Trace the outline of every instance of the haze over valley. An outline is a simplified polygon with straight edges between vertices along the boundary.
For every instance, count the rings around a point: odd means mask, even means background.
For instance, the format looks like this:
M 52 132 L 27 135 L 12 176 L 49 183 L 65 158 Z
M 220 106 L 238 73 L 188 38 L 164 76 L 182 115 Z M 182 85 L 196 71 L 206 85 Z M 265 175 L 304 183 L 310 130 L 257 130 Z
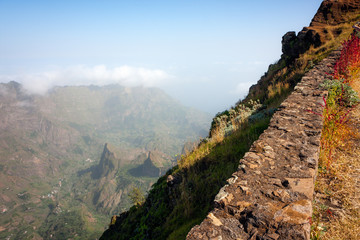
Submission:
M 82 239 L 97 238 L 108 222 L 108 216 L 125 210 L 132 204 L 128 195 L 133 188 L 139 188 L 144 194 L 154 181 L 176 163 L 178 154 L 182 153 L 185 143 L 199 140 L 201 136 L 206 137 L 209 126 L 210 115 L 184 107 L 157 88 L 134 87 L 134 88 L 112 85 L 101 87 L 94 86 L 62 87 L 55 88 L 46 95 L 36 95 L 28 94 L 19 83 L 11 82 L 6 84 L 0 84 L 0 157 L 0 189 L 1 227 L 0 238 L 5 239 L 50 239 L 51 235 L 59 239 L 66 239 L 76 235 Z

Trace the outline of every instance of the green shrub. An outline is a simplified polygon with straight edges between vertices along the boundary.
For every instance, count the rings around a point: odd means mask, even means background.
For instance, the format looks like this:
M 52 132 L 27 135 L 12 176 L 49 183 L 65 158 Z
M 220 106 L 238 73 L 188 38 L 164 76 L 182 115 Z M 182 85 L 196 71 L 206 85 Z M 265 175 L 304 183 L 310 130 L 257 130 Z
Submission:
M 323 82 L 325 83 L 321 84 L 321 86 L 328 90 L 329 94 L 328 99 L 328 104 L 331 105 L 338 104 L 345 107 L 351 107 L 360 102 L 360 100 L 356 91 L 349 86 L 343 79 L 339 80 L 332 80 L 328 79 Z

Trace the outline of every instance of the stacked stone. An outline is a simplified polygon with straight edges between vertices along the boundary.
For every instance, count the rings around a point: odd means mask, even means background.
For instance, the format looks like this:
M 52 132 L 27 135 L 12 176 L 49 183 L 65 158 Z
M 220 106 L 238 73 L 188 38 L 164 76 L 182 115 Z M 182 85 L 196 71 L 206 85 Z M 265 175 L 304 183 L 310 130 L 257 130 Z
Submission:
M 234 173 L 215 198 L 215 207 L 201 224 L 191 229 L 187 236 L 187 240 L 200 239 L 216 239 L 220 240 L 235 239 L 266 239 L 270 240 L 291 239 L 310 239 L 310 221 L 312 214 L 312 202 L 320 148 L 320 139 L 322 126 L 323 98 L 328 93 L 319 86 L 329 75 L 336 60 L 340 56 L 340 51 L 334 51 L 330 56 L 322 61 L 304 76 L 293 92 L 281 105 L 271 120 L 269 127 L 259 138 L 240 161 L 238 171 Z

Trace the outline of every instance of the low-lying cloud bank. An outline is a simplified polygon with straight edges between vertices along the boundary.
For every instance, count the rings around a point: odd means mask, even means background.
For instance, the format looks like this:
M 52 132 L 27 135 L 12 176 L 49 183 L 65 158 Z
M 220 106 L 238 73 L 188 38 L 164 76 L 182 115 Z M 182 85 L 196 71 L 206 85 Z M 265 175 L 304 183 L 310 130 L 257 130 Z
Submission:
M 22 74 L 10 76 L 0 76 L 0 82 L 16 81 L 23 84 L 23 85 L 29 92 L 37 94 L 44 94 L 50 89 L 55 86 L 63 86 L 95 85 L 100 86 L 112 84 L 118 84 L 131 87 L 136 86 L 152 87 L 161 85 L 165 80 L 171 78 L 169 74 L 162 70 L 141 68 L 128 66 L 126 65 L 118 67 L 110 68 L 104 65 L 99 65 L 91 67 L 83 65 L 79 65 L 68 67 L 57 70 L 33 74 Z

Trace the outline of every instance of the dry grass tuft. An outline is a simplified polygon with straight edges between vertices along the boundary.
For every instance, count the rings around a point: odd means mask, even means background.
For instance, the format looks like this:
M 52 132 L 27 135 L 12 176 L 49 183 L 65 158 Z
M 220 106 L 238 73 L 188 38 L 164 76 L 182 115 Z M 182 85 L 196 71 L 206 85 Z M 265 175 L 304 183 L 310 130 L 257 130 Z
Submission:
M 334 153 L 334 160 L 330 166 L 330 169 L 320 171 L 315 188 L 316 196 L 315 194 L 313 225 L 312 239 L 360 239 L 360 195 L 359 191 L 360 187 L 360 136 L 359 132 L 360 126 L 360 106 L 358 106 L 351 116 L 347 126 L 352 133 L 344 139 L 343 144 L 336 149 Z
M 332 131 L 330 137 L 330 142 L 327 137 L 329 135 L 327 129 L 332 126 L 325 113 L 324 127 L 322 136 L 322 140 L 328 144 L 322 146 L 322 151 L 320 155 L 318 176 L 315 186 L 315 198 L 313 206 L 313 211 L 311 239 L 352 239 L 360 239 L 360 151 L 360 103 L 349 110 L 350 114 L 346 116 L 346 120 L 339 125 L 334 127 L 334 135 Z M 348 66 L 350 71 L 349 78 L 345 79 L 355 91 L 360 92 L 360 80 L 359 82 L 360 71 L 359 58 L 353 65 Z M 344 116 L 344 111 L 345 105 L 335 105 L 333 109 L 337 115 Z M 343 98 L 341 94 L 340 100 Z

